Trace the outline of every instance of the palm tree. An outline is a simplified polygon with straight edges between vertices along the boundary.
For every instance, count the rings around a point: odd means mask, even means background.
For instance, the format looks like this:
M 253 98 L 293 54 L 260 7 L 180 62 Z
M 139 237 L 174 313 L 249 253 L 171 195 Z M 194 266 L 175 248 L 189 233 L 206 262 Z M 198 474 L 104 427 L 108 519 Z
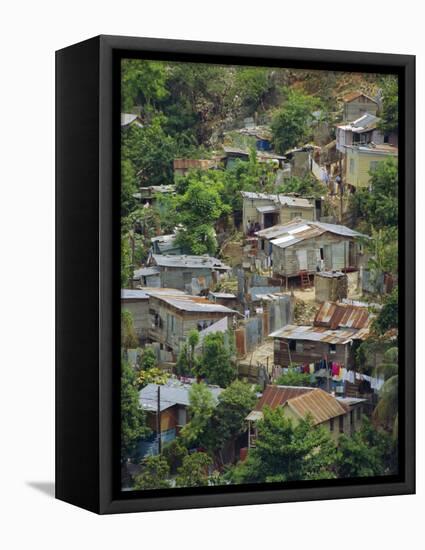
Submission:
M 375 371 L 384 374 L 385 381 L 379 393 L 379 400 L 373 412 L 373 419 L 375 423 L 380 425 L 393 433 L 393 437 L 397 439 L 398 433 L 398 347 L 392 347 L 384 355 L 383 363 Z

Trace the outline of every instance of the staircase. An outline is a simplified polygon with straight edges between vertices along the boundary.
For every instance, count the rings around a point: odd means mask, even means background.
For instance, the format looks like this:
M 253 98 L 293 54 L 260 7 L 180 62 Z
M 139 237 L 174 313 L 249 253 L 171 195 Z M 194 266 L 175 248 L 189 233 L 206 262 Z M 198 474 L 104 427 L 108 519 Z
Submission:
M 302 270 L 299 272 L 301 287 L 303 290 L 310 287 L 311 285 L 308 273 L 306 270 Z

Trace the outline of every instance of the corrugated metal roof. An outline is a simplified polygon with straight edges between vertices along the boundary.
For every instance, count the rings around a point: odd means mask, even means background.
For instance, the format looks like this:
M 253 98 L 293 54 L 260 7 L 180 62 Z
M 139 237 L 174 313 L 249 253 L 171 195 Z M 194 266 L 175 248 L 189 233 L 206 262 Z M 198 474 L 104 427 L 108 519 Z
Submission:
M 256 232 L 257 236 L 271 241 L 272 243 L 280 248 L 286 248 L 294 244 L 320 235 L 326 232 L 349 238 L 370 238 L 345 226 L 314 221 L 304 220 L 300 218 L 296 218 L 290 222 L 278 225 Z
M 345 414 L 347 410 L 337 399 L 323 390 L 315 387 L 312 391 L 303 394 L 287 401 L 286 406 L 292 410 L 295 414 L 301 418 L 305 418 L 308 414 L 312 416 L 314 424 L 319 424 L 325 422 L 330 419 Z
M 144 300 L 149 298 L 148 294 L 143 290 L 125 289 L 121 289 L 121 299 L 124 300 L 134 300 L 136 299 L 140 300 Z
M 371 101 L 377 104 L 377 101 L 371 97 L 362 92 L 358 91 L 354 91 L 349 93 L 348 93 L 343 97 L 343 101 L 346 102 L 350 102 L 357 98 L 361 96 L 365 97 Z
M 306 393 L 312 391 L 311 387 L 288 386 L 268 385 L 256 405 L 254 410 L 261 411 L 266 406 L 274 409 L 279 406 L 283 406 L 288 400 Z
M 337 302 L 324 302 L 317 313 L 314 322 L 315 325 L 321 327 L 327 327 L 333 330 L 341 328 L 360 329 L 368 328 L 370 326 L 373 316 L 369 311 L 367 307 L 363 307 Z
M 380 118 L 370 113 L 366 113 L 354 121 L 347 124 L 339 125 L 338 126 L 339 129 L 351 131 L 355 133 L 360 133 L 371 130 L 375 129 Z
M 146 277 L 150 276 L 159 275 L 160 271 L 157 268 L 153 267 L 143 267 L 145 268 L 136 269 L 134 272 L 134 277 L 132 278 L 138 279 L 143 276 Z
M 305 418 L 308 414 L 312 416 L 314 424 L 320 424 L 330 419 L 346 413 L 348 409 L 334 397 L 323 390 L 318 388 L 289 386 L 268 385 L 253 411 L 245 419 L 255 421 L 262 419 L 262 412 L 265 406 L 275 409 L 279 406 L 290 408 L 295 414 L 301 418 Z
M 317 341 L 332 344 L 346 344 L 353 340 L 363 340 L 369 335 L 369 328 L 359 329 L 350 328 L 334 330 L 328 329 L 324 327 L 291 325 L 286 325 L 270 334 L 269 336 L 274 338 L 298 340 Z
M 210 295 L 216 298 L 223 299 L 235 299 L 236 297 L 236 295 L 232 293 L 218 292 L 211 292 L 210 290 L 209 295 Z
M 280 194 L 269 194 L 256 192 L 242 191 L 241 193 L 242 197 L 252 200 L 264 200 L 271 201 L 277 204 L 292 206 L 299 208 L 305 208 L 310 209 L 314 208 L 314 204 L 308 199 L 300 197 L 297 197 Z M 261 206 L 256 209 L 262 208 L 266 208 Z
M 170 294 L 150 292 L 151 295 L 179 310 L 189 312 L 217 313 L 230 314 L 234 313 L 233 310 L 225 306 L 213 302 L 203 297 L 188 295 L 183 293 L 179 295 L 174 294 Z
M 156 265 L 163 267 L 195 268 L 209 268 L 213 270 L 230 270 L 231 268 L 223 263 L 222 261 L 214 257 L 203 255 L 205 256 L 181 255 L 154 255 L 152 256 Z
M 191 388 L 191 384 L 183 384 L 176 380 L 170 380 L 165 384 L 160 386 L 160 410 L 162 411 L 177 404 L 185 406 L 189 406 L 189 393 Z M 146 410 L 156 412 L 158 405 L 158 384 L 150 383 L 139 392 L 139 403 L 142 408 Z M 221 393 L 222 389 L 218 387 L 207 386 L 211 393 L 215 402 L 217 402 L 218 395 Z

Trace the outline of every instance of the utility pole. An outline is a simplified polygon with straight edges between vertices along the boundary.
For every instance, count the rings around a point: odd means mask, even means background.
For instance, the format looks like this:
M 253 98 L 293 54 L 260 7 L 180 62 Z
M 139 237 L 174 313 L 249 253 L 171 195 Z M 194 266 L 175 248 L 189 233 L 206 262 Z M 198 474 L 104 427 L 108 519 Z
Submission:
M 161 436 L 161 419 L 160 398 L 160 386 L 158 383 L 157 392 L 157 422 L 158 450 L 158 454 L 160 455 L 162 451 Z

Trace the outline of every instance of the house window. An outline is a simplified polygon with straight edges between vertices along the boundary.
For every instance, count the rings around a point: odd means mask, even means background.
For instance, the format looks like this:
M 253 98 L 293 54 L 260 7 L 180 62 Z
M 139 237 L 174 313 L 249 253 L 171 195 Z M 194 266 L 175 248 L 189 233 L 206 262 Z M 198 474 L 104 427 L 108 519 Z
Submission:
M 288 342 L 290 352 L 291 351 L 296 351 L 296 341 L 294 340 L 289 340 Z
M 329 344 L 329 353 L 332 354 L 336 354 L 336 344 Z
M 332 418 L 330 419 L 329 428 L 332 433 L 334 430 L 334 418 Z
M 261 250 L 263 250 L 264 252 L 265 246 L 265 240 L 263 239 L 261 239 Z
M 370 164 L 370 172 L 375 172 L 378 166 L 379 162 L 380 161 L 371 161 Z
M 339 433 L 344 433 L 344 415 L 340 415 L 339 418 Z
M 349 166 L 349 170 L 350 174 L 354 174 L 355 172 L 355 159 L 350 159 Z

